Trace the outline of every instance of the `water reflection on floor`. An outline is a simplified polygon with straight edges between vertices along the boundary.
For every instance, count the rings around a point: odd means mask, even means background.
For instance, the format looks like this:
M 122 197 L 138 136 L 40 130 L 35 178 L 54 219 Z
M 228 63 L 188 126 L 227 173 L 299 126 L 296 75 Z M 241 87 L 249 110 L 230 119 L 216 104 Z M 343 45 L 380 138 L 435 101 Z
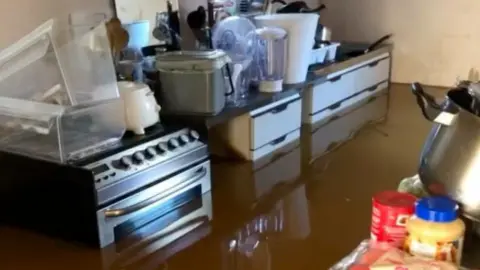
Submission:
M 31 233 L 10 229 L 0 229 L 0 269 L 12 270 L 35 269 L 220 269 L 325 269 L 346 254 L 364 238 L 368 236 L 370 217 L 370 199 L 372 194 L 382 189 L 395 188 L 400 179 L 415 173 L 419 153 L 430 124 L 423 119 L 407 87 L 398 85 L 393 87 L 390 96 L 380 96 L 349 113 L 314 126 L 302 128 L 301 141 L 290 145 L 278 153 L 255 163 L 219 160 L 214 159 L 212 164 L 213 182 L 212 192 L 204 195 L 201 206 L 213 213 L 211 220 L 192 219 L 185 226 L 176 228 L 175 233 L 181 232 L 184 236 L 170 244 L 163 236 L 141 247 L 122 254 L 106 249 L 100 252 Z M 385 119 L 378 124 L 371 121 Z

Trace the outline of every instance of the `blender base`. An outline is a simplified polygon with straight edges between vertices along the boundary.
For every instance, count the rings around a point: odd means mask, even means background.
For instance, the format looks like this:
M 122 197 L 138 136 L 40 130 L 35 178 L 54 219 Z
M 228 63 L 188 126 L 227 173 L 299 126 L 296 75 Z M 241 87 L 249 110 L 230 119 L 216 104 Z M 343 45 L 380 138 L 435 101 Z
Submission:
M 282 91 L 283 87 L 283 80 L 278 80 L 274 81 L 260 81 L 259 84 L 259 90 L 262 92 L 266 92 L 270 93 L 274 92 L 278 92 Z

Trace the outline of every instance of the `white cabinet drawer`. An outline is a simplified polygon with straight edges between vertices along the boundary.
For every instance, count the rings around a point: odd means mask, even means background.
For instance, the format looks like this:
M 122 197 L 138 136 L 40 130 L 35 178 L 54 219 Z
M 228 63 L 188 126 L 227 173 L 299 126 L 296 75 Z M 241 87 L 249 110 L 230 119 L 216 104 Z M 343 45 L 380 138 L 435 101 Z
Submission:
M 271 142 L 277 138 L 294 130 L 298 129 L 301 125 L 301 101 L 300 97 L 294 98 L 296 99 L 286 101 L 266 110 L 257 110 L 250 113 L 251 117 L 251 127 L 250 131 L 251 143 L 251 150 L 255 150 Z
M 377 84 L 381 82 L 385 81 L 389 79 L 390 64 L 390 58 L 386 58 L 384 59 L 378 60 L 369 63 L 363 67 L 359 68 L 360 69 L 354 71 L 356 79 L 355 80 L 354 92 L 351 94 L 354 94 L 364 90 Z
M 311 162 L 319 157 L 328 153 L 347 141 L 360 129 L 367 123 L 376 121 L 382 119 L 387 115 L 388 107 L 388 96 L 385 90 L 375 96 L 370 98 L 363 102 L 360 106 L 338 118 L 332 116 L 329 122 L 317 128 L 308 130 L 306 127 L 303 131 L 302 139 L 305 143 L 303 144 L 304 156 Z
M 256 161 L 261 158 L 273 152 L 283 148 L 298 139 L 300 135 L 301 119 L 301 98 L 299 94 L 297 94 L 284 98 L 265 106 L 239 116 L 227 122 L 214 127 L 209 130 L 209 148 L 210 152 L 220 156 L 239 157 L 243 159 Z
M 309 95 L 311 103 L 311 108 L 310 112 L 313 113 L 317 112 L 330 106 L 335 103 L 348 97 L 351 95 L 355 85 L 355 75 L 354 71 L 349 73 L 343 74 L 330 79 L 327 81 L 318 85 L 313 86 Z
M 346 108 L 371 96 L 387 88 L 388 88 L 389 82 L 384 82 L 354 95 L 347 99 L 344 99 L 337 102 L 324 109 L 312 114 L 304 115 L 302 122 L 308 124 L 314 124 L 327 118 Z
M 287 134 L 282 135 L 265 145 L 260 148 L 253 150 L 250 151 L 250 155 L 249 160 L 258 160 L 263 157 L 264 157 L 273 152 L 283 148 L 290 144 L 291 144 L 299 140 L 300 136 L 300 128 L 297 129 Z
M 327 75 L 327 81 L 317 85 L 312 86 L 305 90 L 302 107 L 302 123 L 311 123 L 311 116 L 334 105 L 338 102 L 354 96 L 367 89 L 373 89 L 374 86 L 389 80 L 390 66 L 390 58 L 388 53 L 379 56 L 357 64 L 340 71 L 333 73 Z

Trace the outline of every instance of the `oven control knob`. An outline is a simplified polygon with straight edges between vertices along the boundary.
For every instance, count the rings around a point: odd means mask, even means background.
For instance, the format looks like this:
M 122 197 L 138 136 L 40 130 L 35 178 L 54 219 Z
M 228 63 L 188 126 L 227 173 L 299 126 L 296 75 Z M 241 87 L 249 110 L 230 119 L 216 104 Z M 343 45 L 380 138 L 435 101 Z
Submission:
M 184 134 L 179 137 L 180 141 L 181 144 L 184 145 L 188 144 L 190 141 L 189 137 L 186 135 Z
M 173 150 L 179 147 L 180 145 L 179 141 L 175 138 L 173 138 L 168 141 L 168 146 L 170 150 Z
M 198 132 L 194 130 L 190 130 L 189 134 L 189 138 L 190 137 L 192 141 L 195 141 L 199 139 L 200 137 L 199 133 Z
M 156 156 L 157 152 L 153 147 L 148 147 L 146 150 L 146 158 L 148 159 L 152 159 Z
M 138 164 L 141 164 L 145 159 L 145 157 L 143 153 L 141 152 L 137 152 L 133 154 L 133 161 Z
M 162 155 L 163 154 L 168 151 L 168 147 L 166 143 L 162 142 L 157 145 L 157 149 L 158 153 Z
M 125 156 L 120 159 L 120 164 L 122 168 L 126 169 L 130 168 L 131 164 L 132 166 L 132 161 L 130 157 L 129 156 Z

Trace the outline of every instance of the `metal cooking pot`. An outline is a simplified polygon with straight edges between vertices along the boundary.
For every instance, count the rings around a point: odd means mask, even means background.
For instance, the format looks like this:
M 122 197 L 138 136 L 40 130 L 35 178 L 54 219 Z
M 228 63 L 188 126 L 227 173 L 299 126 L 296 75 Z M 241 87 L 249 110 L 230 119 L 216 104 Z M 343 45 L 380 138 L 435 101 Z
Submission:
M 480 221 L 480 117 L 474 114 L 470 108 L 473 100 L 466 87 L 460 86 L 447 92 L 445 101 L 441 104 L 436 103 L 435 98 L 425 92 L 420 84 L 414 82 L 411 89 L 415 96 L 424 116 L 435 123 L 425 143 L 421 156 L 419 175 L 422 182 L 431 194 L 446 194 L 459 202 L 462 206 L 464 216 L 475 221 Z

